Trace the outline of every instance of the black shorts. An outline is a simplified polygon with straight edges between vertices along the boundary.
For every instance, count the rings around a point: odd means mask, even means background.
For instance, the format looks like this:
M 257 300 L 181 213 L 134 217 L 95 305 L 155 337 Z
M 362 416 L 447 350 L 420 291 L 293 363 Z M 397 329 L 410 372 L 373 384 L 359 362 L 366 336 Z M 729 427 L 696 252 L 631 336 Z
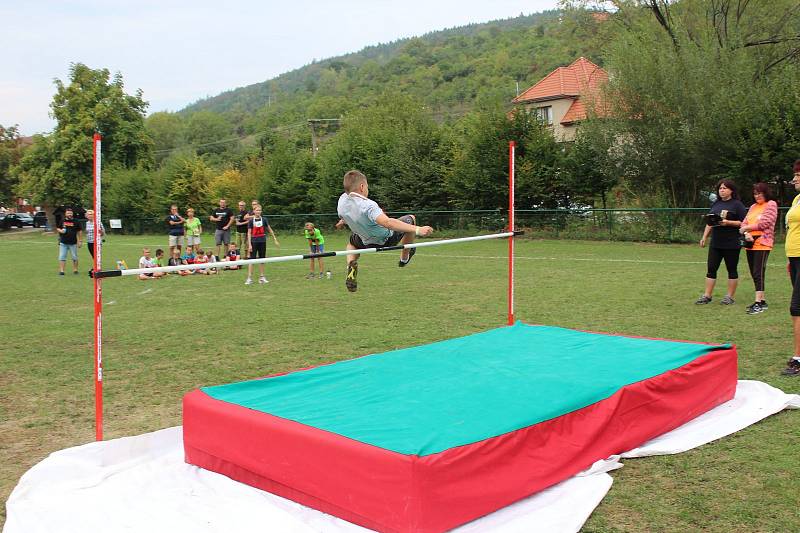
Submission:
M 252 242 L 252 250 L 250 255 L 250 259 L 261 258 L 266 258 L 266 241 L 263 242 Z
M 373 248 L 378 248 L 378 249 L 387 247 L 396 246 L 402 239 L 405 234 L 404 232 L 394 232 L 390 235 L 384 243 L 380 244 L 364 244 L 360 236 L 356 233 L 351 234 L 349 242 L 358 249 Z M 415 218 L 411 215 L 404 215 L 397 220 L 410 224 L 415 224 Z

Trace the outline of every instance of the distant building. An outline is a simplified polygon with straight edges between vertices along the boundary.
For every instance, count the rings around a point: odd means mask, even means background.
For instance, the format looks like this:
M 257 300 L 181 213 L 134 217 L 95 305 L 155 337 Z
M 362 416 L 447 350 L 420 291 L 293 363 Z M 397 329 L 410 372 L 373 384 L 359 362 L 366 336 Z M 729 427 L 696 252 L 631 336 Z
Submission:
M 541 120 L 552 127 L 554 135 L 558 141 L 574 141 L 578 123 L 588 117 L 587 113 L 591 108 L 596 113 L 601 114 L 600 87 L 608 81 L 608 75 L 606 71 L 584 57 L 580 57 L 567 67 L 558 67 L 544 78 L 515 98 L 512 102 L 522 106 L 528 111 L 535 110 Z

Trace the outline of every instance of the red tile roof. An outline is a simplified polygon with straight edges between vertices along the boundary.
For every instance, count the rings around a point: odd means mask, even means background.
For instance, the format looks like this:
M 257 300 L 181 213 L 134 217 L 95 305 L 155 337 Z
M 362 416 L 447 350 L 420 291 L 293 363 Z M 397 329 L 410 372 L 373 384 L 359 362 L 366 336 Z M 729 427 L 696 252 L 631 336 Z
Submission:
M 514 99 L 513 103 L 531 103 L 566 98 L 570 98 L 574 100 L 572 105 L 562 120 L 561 124 L 566 124 L 581 120 L 586 118 L 586 107 L 580 99 L 589 100 L 595 98 L 599 95 L 599 89 L 608 79 L 608 75 L 605 70 L 582 56 L 567 67 L 559 67 Z

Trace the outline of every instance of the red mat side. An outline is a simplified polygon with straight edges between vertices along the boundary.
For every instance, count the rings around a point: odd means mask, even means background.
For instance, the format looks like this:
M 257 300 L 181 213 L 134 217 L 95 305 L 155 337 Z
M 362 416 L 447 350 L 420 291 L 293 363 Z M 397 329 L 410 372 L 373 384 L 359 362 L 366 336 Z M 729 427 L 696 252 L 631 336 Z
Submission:
M 418 511 L 412 472 L 415 457 L 403 455 L 278 417 L 214 399 L 198 389 L 185 395 L 183 401 L 183 437 L 186 462 L 221 474 L 363 526 L 384 531 L 393 531 L 389 524 L 411 524 Z
M 737 378 L 736 349 L 716 350 L 680 368 L 628 386 L 607 399 L 563 416 L 500 436 L 421 458 L 399 454 L 286 420 L 213 399 L 197 390 L 184 397 L 184 440 L 186 461 L 379 531 L 428 532 L 444 531 L 489 513 L 568 478 L 591 465 L 595 461 L 635 447 L 686 422 L 734 396 Z

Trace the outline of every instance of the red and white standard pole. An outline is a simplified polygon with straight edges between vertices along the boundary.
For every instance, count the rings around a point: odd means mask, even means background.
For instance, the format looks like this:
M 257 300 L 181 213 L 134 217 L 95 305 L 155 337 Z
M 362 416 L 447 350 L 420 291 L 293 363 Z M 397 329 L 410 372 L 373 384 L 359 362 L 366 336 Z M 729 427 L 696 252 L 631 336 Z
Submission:
M 103 438 L 103 397 L 102 393 L 103 377 L 102 352 L 102 278 L 93 275 L 94 289 L 94 368 L 96 440 L 100 442 Z M 94 273 L 102 270 L 102 238 L 100 230 L 101 212 L 101 136 L 96 132 L 93 137 L 93 163 L 94 215 L 93 219 L 94 247 Z
M 509 197 L 508 232 L 515 232 L 515 227 L 514 213 L 515 201 L 514 195 L 515 183 L 515 141 L 509 141 Z M 508 238 L 508 325 L 514 325 L 514 239 L 513 235 Z

